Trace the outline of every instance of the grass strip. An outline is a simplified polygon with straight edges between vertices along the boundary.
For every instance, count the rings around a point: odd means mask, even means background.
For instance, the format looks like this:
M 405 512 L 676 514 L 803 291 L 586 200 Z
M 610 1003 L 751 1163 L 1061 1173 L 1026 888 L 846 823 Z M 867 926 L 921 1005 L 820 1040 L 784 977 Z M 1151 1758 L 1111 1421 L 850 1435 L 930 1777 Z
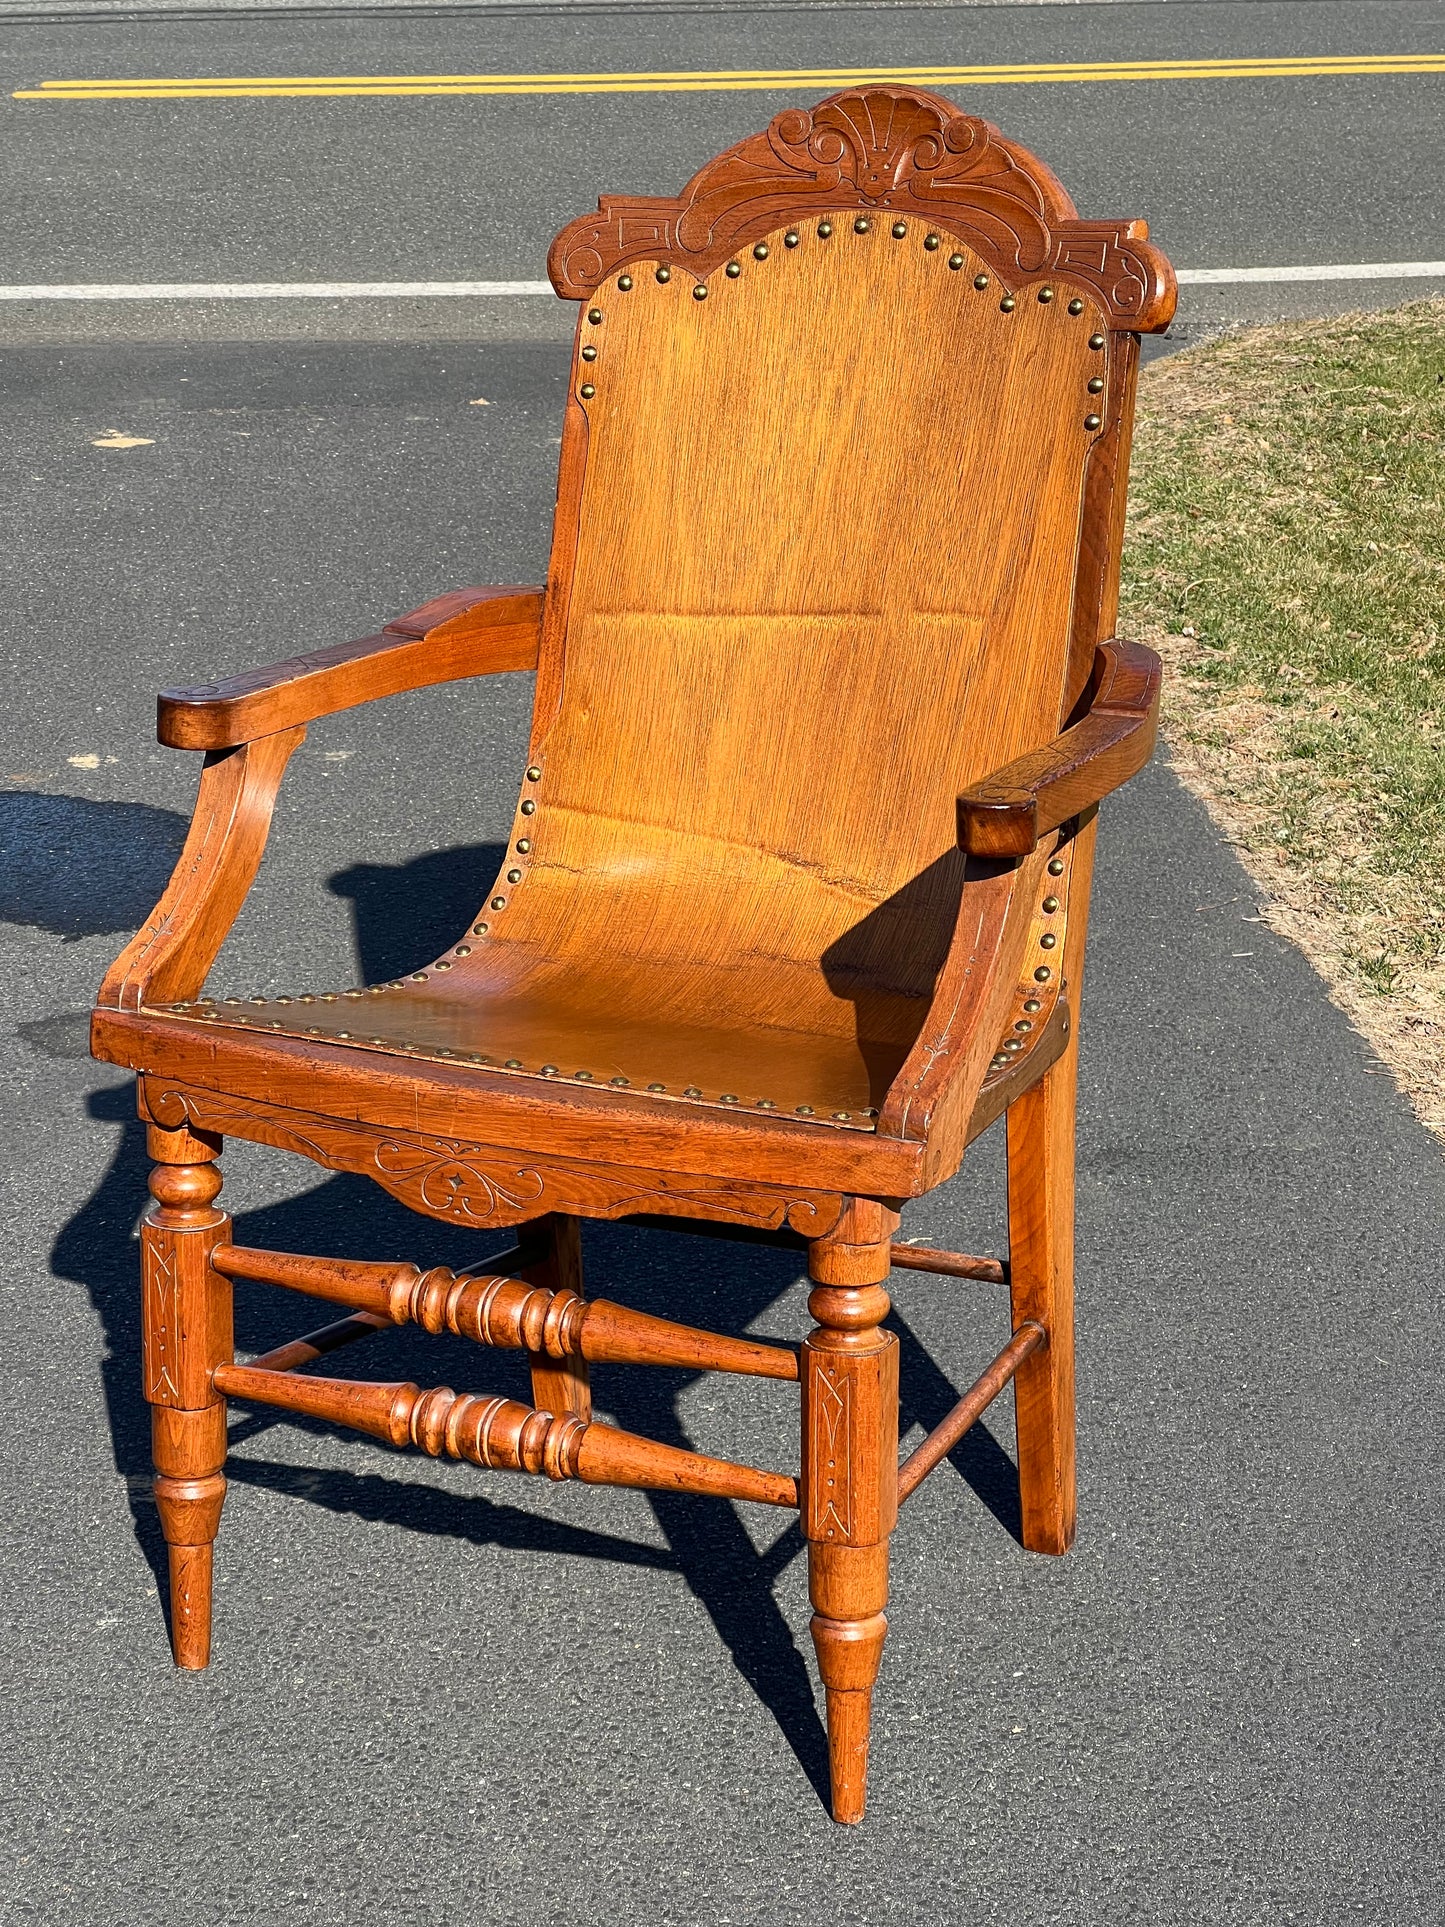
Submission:
M 1188 785 L 1203 798 L 1266 893 L 1268 921 L 1300 944 L 1433 1130 L 1445 1137 L 1445 300 L 1382 313 L 1251 328 L 1154 363 L 1141 380 L 1119 631 L 1157 647 L 1167 662 L 1164 727 L 1171 758 Z

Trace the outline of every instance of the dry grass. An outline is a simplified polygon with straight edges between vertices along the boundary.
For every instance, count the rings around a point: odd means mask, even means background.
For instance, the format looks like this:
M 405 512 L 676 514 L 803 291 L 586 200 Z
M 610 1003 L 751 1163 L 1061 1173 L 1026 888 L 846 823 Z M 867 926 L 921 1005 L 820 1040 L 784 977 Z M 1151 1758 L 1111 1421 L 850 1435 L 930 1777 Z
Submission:
M 1248 330 L 1154 364 L 1142 379 L 1120 631 L 1155 645 L 1166 659 L 1165 731 L 1174 765 L 1232 839 L 1267 898 L 1269 922 L 1304 947 L 1343 1008 L 1391 1068 L 1426 1124 L 1445 1138 L 1445 301 L 1379 314 Z

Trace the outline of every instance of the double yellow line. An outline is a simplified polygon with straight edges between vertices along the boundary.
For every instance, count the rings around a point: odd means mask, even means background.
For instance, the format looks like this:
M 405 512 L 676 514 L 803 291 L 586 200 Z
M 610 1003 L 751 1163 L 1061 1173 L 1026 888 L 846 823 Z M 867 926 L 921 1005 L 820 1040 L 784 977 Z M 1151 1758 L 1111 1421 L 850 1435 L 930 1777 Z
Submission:
M 52 81 L 13 92 L 14 99 L 60 101 L 274 99 L 429 96 L 493 96 L 822 89 L 895 82 L 949 88 L 1019 84 L 1411 75 L 1445 73 L 1445 53 L 1370 56 L 1315 56 L 1197 60 L 1104 62 L 948 67 L 672 71 L 525 75 L 297 76 Z

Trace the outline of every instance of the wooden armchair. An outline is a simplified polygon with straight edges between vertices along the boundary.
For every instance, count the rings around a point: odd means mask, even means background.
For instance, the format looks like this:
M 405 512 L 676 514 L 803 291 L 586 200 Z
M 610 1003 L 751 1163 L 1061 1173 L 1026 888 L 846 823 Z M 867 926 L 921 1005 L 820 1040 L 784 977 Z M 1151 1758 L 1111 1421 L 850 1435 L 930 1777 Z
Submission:
M 194 823 L 170 887 L 103 983 L 92 1031 L 95 1055 L 135 1070 L 155 1168 L 143 1236 L 144 1368 L 179 1665 L 208 1663 L 212 1547 L 225 1493 L 226 1399 L 259 1401 L 491 1467 L 800 1508 L 828 1724 L 835 1818 L 860 1819 L 896 1509 L 1012 1378 L 1025 1545 L 1062 1554 L 1075 1528 L 1072 1247 L 1075 1050 L 1096 804 L 1148 759 L 1160 668 L 1148 650 L 1111 639 L 1139 334 L 1168 324 L 1174 277 L 1141 222 L 1083 221 L 1040 161 L 938 96 L 871 86 L 787 113 L 705 166 L 675 200 L 610 198 L 560 233 L 549 260 L 558 294 L 580 302 L 548 583 L 446 594 L 370 638 L 160 699 L 160 740 L 206 753 Z M 257 869 L 282 772 L 313 718 L 427 683 L 536 667 L 532 736 L 503 874 L 447 955 L 395 982 L 247 1000 L 203 996 L 206 975 Z M 797 1349 L 710 1333 L 581 1296 L 578 1220 L 662 1215 L 697 1233 L 735 1226 L 806 1248 L 815 1326 Z M 227 1133 L 285 1147 L 328 1168 L 365 1174 L 420 1213 L 468 1227 L 518 1227 L 516 1247 L 463 1271 L 263 1252 L 233 1243 L 216 1162 Z M 800 1383 L 801 1473 L 754 1469 L 640 1438 L 590 1419 L 589 1365 L 616 1361 L 680 1364 Z M 897 1341 L 884 1325 L 890 1264 L 994 1281 L 1012 1294 L 1012 1340 L 939 1428 L 898 1466 Z M 406 1321 L 529 1353 L 534 1403 L 323 1375 L 307 1369 L 340 1346 Z M 1007 1112 L 1010 1232 L 1008 1262 L 897 1244 L 900 1206 L 951 1176 L 971 1138 Z M 233 1280 L 279 1283 L 345 1308 L 338 1321 L 244 1365 L 233 1358 L 230 1300 Z

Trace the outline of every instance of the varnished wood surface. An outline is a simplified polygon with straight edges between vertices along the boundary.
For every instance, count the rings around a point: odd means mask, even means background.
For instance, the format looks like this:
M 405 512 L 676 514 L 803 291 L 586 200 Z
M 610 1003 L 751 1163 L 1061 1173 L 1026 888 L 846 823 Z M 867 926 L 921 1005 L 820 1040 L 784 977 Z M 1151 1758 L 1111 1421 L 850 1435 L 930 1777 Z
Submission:
M 1137 643 L 1113 641 L 1099 645 L 1095 690 L 1085 715 L 1052 743 L 1001 768 L 960 796 L 958 804 L 959 847 L 980 858 L 1005 858 L 1029 855 L 1043 835 L 1096 803 L 1139 771 L 1152 755 L 1156 737 L 1162 665 L 1156 653 Z
M 102 1011 L 109 1009 L 136 1011 L 146 999 L 162 1002 L 196 997 L 253 881 L 264 852 L 277 792 L 288 761 L 305 737 L 299 726 L 206 758 L 189 833 L 169 885 L 147 922 L 108 971 L 98 993 L 97 1023 L 92 1028 L 92 1052 L 107 1057 Z
M 539 588 L 475 588 L 451 592 L 390 623 L 378 635 L 323 647 L 307 654 L 199 686 L 162 691 L 158 699 L 158 737 L 161 742 L 182 749 L 222 750 L 402 691 L 499 671 L 532 669 L 536 665 L 544 592 Z
M 363 1431 L 399 1446 L 414 1444 L 436 1457 L 444 1454 L 489 1469 L 518 1470 L 589 1483 L 694 1493 L 786 1507 L 798 1505 L 797 1482 L 791 1477 L 716 1459 L 639 1437 L 597 1421 L 587 1422 L 573 1414 L 552 1414 L 510 1399 L 452 1392 L 451 1388 L 309 1377 L 239 1365 L 223 1365 L 214 1371 L 215 1386 L 225 1396 L 268 1404 Z
M 954 1448 L 1014 1376 L 1026 1358 L 1049 1342 L 1044 1328 L 1035 1321 L 1026 1321 L 1013 1335 L 1009 1343 L 973 1385 L 900 1466 L 898 1472 L 898 1497 L 901 1504 Z
M 1139 221 L 1082 221 L 1048 168 L 986 124 L 917 89 L 864 87 L 783 115 L 703 168 L 676 198 L 609 198 L 557 238 L 553 279 L 582 303 L 564 419 L 548 588 L 457 590 L 364 638 L 161 698 L 161 740 L 208 751 L 191 836 L 160 906 L 105 979 L 92 1033 L 95 1054 L 135 1069 L 156 1170 L 143 1234 L 144 1358 L 178 1662 L 205 1665 L 229 1393 L 492 1467 L 800 1507 L 827 1719 L 834 1817 L 861 1820 L 897 1504 L 1014 1374 L 1025 1543 L 1062 1552 L 1074 1529 L 1073 1148 L 1077 1034 L 1097 802 L 1141 765 L 1154 738 L 1158 662 L 1113 637 L 1140 329 L 1169 320 L 1174 277 Z M 407 688 L 530 667 L 538 673 L 527 768 L 498 881 L 444 955 L 399 981 L 363 987 L 300 985 L 271 999 L 205 999 L 204 979 L 257 870 L 280 777 L 309 720 Z M 214 1160 L 227 1133 L 369 1177 L 420 1214 L 469 1227 L 517 1226 L 518 1247 L 490 1273 L 258 1253 L 232 1245 Z M 807 1247 L 814 1328 L 798 1352 L 583 1298 L 579 1219 L 651 1220 Z M 743 1372 L 801 1385 L 801 1477 L 718 1461 L 593 1422 L 589 1369 L 619 1362 Z M 1008 1283 L 1016 1336 L 899 1475 L 897 1341 L 885 1325 L 889 1263 Z M 527 1351 L 534 1403 L 306 1375 L 342 1343 L 405 1321 Z M 899 1206 L 950 1176 L 972 1136 L 1008 1111 L 1009 1262 L 898 1245 Z M 232 1360 L 230 1280 L 285 1283 L 348 1307 L 349 1316 L 241 1366 Z
M 866 85 L 835 94 L 811 109 L 791 107 L 776 115 L 768 127 L 708 162 L 675 198 L 604 195 L 597 212 L 570 223 L 554 241 L 547 265 L 558 294 L 578 298 L 595 292 L 621 268 L 658 256 L 685 277 L 702 277 L 790 217 L 798 225 L 836 214 L 920 226 L 979 250 L 1007 289 L 1041 270 L 1085 284 L 1107 305 L 1113 327 L 1149 331 L 1166 327 L 1174 312 L 1177 285 L 1169 261 L 1147 241 L 1145 221 L 1081 220 L 1063 185 L 1039 157 L 937 94 L 904 86 Z

